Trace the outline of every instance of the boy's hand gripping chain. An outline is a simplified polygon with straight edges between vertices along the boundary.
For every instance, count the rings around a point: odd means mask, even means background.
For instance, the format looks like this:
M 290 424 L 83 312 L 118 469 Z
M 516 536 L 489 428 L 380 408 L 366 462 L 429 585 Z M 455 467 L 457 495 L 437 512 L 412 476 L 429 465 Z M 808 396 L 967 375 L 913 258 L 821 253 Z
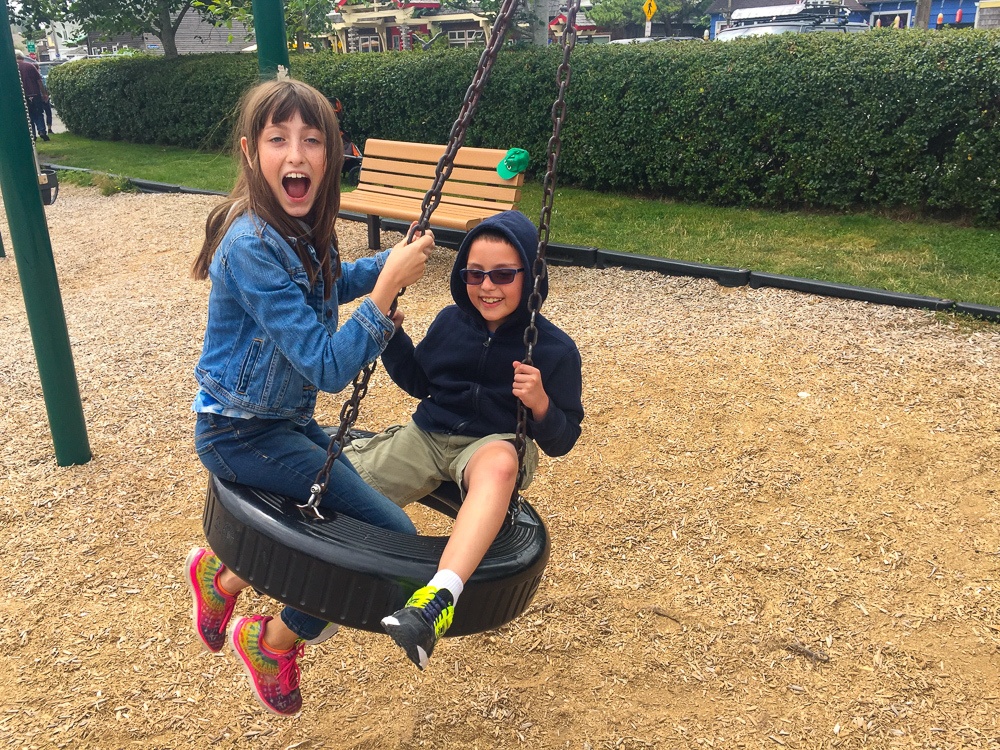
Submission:
M 411 242 L 416 233 L 425 231 L 429 225 L 431 215 L 440 202 L 444 184 L 452 172 L 455 156 L 463 144 L 468 127 L 490 74 L 519 0 L 504 0 L 493 27 L 489 43 L 482 54 L 472 82 L 468 88 L 458 117 L 453 125 L 446 148 L 436 167 L 434 182 L 422 201 L 420 218 L 410 229 L 407 235 L 407 243 Z M 373 360 L 354 378 L 352 395 L 342 408 L 340 425 L 328 448 L 326 460 L 310 489 L 311 493 L 309 500 L 298 508 L 310 512 L 317 521 L 324 519 L 318 508 L 329 481 L 329 475 L 334 462 L 341 455 L 346 437 L 357 418 L 360 402 L 366 394 L 377 360 Z M 390 316 L 395 312 L 399 296 L 405 292 L 405 286 L 397 295 L 390 308 Z
M 562 42 L 563 59 L 557 71 L 558 94 L 552 108 L 553 133 L 548 142 L 547 155 L 547 169 L 543 183 L 543 202 L 539 228 L 539 238 L 536 258 L 532 267 L 533 287 L 528 299 L 530 319 L 524 334 L 525 354 L 523 363 L 533 365 L 533 349 L 538 337 L 536 320 L 542 304 L 540 286 L 547 273 L 545 254 L 549 237 L 549 226 L 554 195 L 558 157 L 561 149 L 560 135 L 567 111 L 565 99 L 571 76 L 569 60 L 576 41 L 575 19 L 582 0 L 570 0 Z M 518 476 L 508 511 L 507 521 L 511 521 L 520 509 L 521 499 L 520 490 L 525 474 L 524 460 L 527 440 L 527 408 L 518 400 L 515 448 L 518 458 Z

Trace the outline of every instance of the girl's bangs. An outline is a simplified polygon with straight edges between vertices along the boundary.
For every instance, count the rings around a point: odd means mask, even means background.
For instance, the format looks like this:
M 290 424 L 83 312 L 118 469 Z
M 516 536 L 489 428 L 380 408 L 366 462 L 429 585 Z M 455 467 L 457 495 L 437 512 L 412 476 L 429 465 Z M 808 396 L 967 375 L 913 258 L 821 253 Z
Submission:
M 319 108 L 319 103 L 312 97 L 294 87 L 287 87 L 276 97 L 270 110 L 264 120 L 265 125 L 268 120 L 276 124 L 288 121 L 298 113 L 306 125 L 323 131 L 327 129 Z

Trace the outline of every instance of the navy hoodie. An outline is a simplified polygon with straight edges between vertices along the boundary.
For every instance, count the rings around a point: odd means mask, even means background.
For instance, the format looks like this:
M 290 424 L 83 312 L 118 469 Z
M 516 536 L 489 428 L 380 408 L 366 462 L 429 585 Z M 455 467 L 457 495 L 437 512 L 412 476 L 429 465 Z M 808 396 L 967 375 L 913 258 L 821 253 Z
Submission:
M 392 379 L 407 393 L 421 400 L 413 416 L 414 422 L 424 431 L 480 437 L 516 431 L 517 400 L 513 393 L 513 361 L 523 361 L 525 353 L 524 334 L 529 321 L 528 298 L 532 288 L 531 272 L 537 253 L 538 230 L 525 215 L 513 210 L 490 217 L 469 231 L 457 254 L 449 282 L 455 304 L 442 309 L 417 347 L 403 330 L 396 332 L 382 355 L 383 362 Z M 529 409 L 528 434 L 548 456 L 562 456 L 572 448 L 580 435 L 583 416 L 581 358 L 575 343 L 567 334 L 539 314 L 536 318 L 538 337 L 533 349 L 533 366 L 538 368 L 551 405 L 542 421 L 534 421 Z M 486 230 L 499 231 L 519 252 L 526 271 L 520 308 L 491 335 L 484 320 L 471 301 L 458 272 L 464 268 L 473 239 Z M 548 292 L 547 277 L 539 285 L 543 301 Z

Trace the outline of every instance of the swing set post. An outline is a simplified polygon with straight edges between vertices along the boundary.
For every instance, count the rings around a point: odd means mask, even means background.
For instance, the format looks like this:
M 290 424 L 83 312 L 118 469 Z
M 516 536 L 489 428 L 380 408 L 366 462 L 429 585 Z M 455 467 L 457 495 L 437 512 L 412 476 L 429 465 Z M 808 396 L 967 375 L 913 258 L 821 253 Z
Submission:
M 60 466 L 87 463 L 92 457 L 90 449 L 48 229 L 44 212 L 20 79 L 18 71 L 6 3 L 0 3 L 0 122 L 4 123 L 4 137 L 0 139 L 0 183 L 32 340 L 57 461 Z
M 259 77 L 261 81 L 270 80 L 280 77 L 279 70 L 283 68 L 286 76 L 289 69 L 289 58 L 283 4 L 280 0 L 252 0 L 252 7 L 254 22 L 254 31 L 257 42 Z

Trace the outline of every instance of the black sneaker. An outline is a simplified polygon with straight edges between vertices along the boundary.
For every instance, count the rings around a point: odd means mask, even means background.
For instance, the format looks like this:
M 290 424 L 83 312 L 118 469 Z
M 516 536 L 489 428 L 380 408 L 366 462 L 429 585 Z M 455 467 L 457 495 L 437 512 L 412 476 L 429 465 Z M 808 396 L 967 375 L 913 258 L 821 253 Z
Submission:
M 403 608 L 381 620 L 382 627 L 406 653 L 409 659 L 422 670 L 426 667 L 435 645 L 452 624 L 454 613 L 453 597 L 450 591 L 429 586 L 425 586 L 414 593 Z

